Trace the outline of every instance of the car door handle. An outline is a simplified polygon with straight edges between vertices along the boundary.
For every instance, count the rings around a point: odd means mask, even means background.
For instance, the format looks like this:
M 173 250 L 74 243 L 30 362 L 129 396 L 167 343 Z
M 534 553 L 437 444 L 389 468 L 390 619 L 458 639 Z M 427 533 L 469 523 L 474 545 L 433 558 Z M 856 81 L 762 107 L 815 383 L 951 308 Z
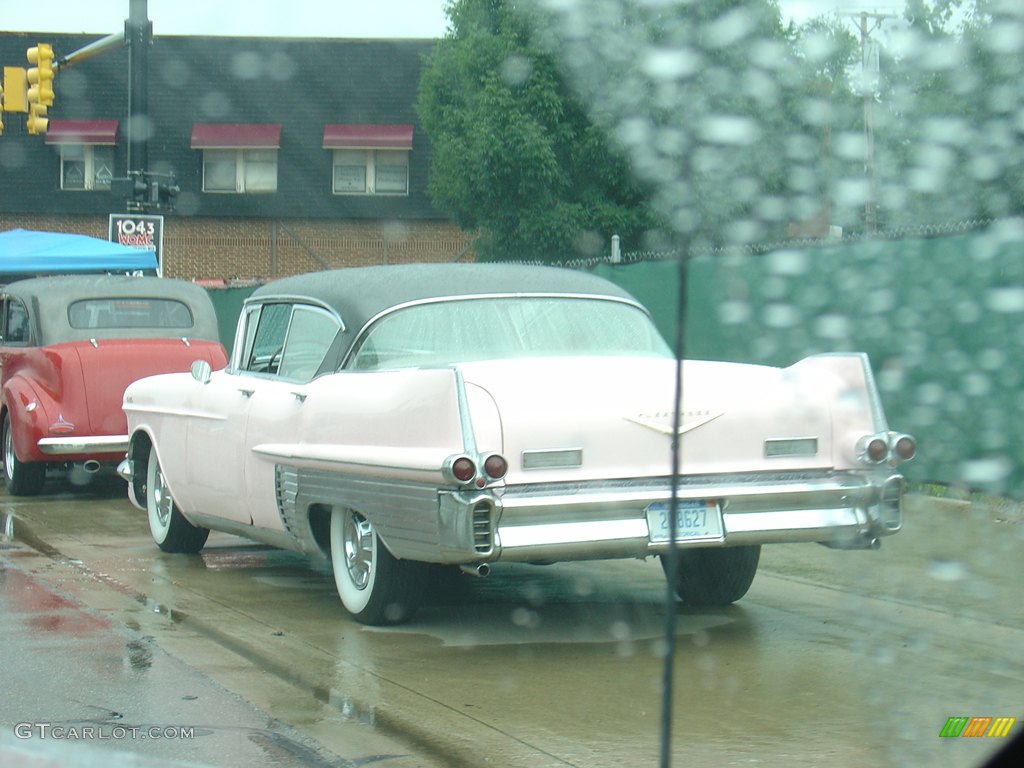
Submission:
M 300 403 L 305 401 L 307 394 L 299 391 L 294 391 L 291 393 Z
M 251 397 L 254 393 L 254 389 L 239 388 L 239 392 L 247 398 Z

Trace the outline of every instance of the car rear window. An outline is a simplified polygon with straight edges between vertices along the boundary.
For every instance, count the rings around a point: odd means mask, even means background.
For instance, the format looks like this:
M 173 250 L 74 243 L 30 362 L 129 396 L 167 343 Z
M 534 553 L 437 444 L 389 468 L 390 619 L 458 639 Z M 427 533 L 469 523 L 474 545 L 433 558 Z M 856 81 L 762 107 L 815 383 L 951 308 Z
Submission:
M 156 328 L 191 329 L 194 325 L 193 313 L 187 304 L 177 300 L 135 297 L 127 297 L 78 300 L 68 306 L 68 316 L 70 327 L 77 329 Z
M 372 327 L 354 355 L 350 368 L 364 370 L 445 365 L 468 361 L 543 356 L 671 356 L 671 352 L 644 311 L 630 304 L 614 300 L 551 296 L 541 297 L 475 298 L 434 302 L 399 309 L 379 319 Z

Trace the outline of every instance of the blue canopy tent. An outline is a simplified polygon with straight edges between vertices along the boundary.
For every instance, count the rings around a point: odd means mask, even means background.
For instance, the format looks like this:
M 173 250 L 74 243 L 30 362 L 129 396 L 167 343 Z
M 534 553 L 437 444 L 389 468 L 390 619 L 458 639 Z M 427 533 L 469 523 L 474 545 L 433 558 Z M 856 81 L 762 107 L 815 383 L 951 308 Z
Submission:
M 54 233 L 15 229 L 0 233 L 0 280 L 9 282 L 11 278 L 43 275 L 89 273 L 127 273 L 141 271 L 156 275 L 158 268 L 156 252 L 131 247 L 79 234 Z

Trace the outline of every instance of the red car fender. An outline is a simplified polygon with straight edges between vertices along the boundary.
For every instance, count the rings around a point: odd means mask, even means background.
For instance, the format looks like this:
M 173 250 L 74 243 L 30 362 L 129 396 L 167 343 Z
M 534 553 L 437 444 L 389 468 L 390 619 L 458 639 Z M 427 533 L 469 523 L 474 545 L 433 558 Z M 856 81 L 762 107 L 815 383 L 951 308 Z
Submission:
M 38 440 L 47 435 L 51 418 L 47 409 L 48 399 L 41 397 L 29 380 L 21 377 L 14 377 L 4 384 L 3 397 L 4 411 L 9 415 L 14 449 L 17 456 L 22 462 L 45 461 L 49 458 L 38 449 Z

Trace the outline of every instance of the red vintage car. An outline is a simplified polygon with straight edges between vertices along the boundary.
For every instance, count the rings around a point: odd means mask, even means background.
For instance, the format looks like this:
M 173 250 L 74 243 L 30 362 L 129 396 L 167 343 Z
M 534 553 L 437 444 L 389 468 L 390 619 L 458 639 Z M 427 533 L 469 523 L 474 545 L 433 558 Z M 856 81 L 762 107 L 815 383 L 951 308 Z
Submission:
M 215 311 L 206 290 L 189 282 L 164 278 L 109 275 L 82 275 L 24 279 L 4 286 L 0 295 L 0 369 L 3 472 L 8 492 L 19 497 L 40 493 L 49 467 L 73 468 L 90 474 L 123 460 L 128 442 L 122 399 L 126 387 L 137 379 L 155 374 L 188 370 L 193 360 L 202 359 L 218 370 L 226 365 L 226 352 L 220 341 Z

